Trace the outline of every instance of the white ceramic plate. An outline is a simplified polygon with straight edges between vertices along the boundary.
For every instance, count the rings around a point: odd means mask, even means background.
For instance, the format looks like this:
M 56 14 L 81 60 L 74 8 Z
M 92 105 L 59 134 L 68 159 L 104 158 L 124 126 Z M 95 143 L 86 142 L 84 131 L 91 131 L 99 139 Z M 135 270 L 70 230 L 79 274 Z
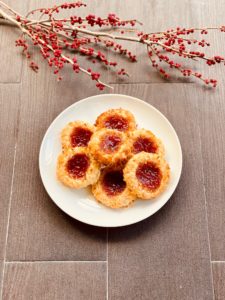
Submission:
M 132 224 L 140 221 L 152 215 L 160 209 L 169 199 L 173 193 L 178 183 L 181 174 L 182 164 L 182 153 L 180 143 L 175 130 L 169 122 L 157 109 L 143 101 L 129 96 L 117 94 L 104 94 L 87 98 L 75 103 L 63 111 L 52 123 L 44 136 L 40 150 L 39 161 L 39 165 L 41 177 L 46 190 L 56 205 L 73 218 L 88 224 L 104 227 L 117 227 Z M 134 205 L 128 208 L 114 210 L 97 203 L 88 189 L 74 190 L 63 185 L 56 179 L 56 166 L 57 158 L 61 150 L 60 137 L 60 133 L 62 129 L 68 122 L 76 120 L 81 120 L 94 123 L 99 114 L 111 108 L 120 108 L 129 110 L 133 113 L 140 128 L 145 128 L 151 130 L 163 141 L 166 151 L 166 158 L 171 168 L 171 178 L 167 189 L 158 197 L 154 200 L 137 200 Z

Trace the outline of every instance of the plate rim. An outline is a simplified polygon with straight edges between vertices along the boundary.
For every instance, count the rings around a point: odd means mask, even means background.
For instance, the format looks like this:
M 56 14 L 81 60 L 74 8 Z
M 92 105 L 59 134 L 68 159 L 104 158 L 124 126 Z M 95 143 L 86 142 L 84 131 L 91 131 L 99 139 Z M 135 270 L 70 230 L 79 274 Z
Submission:
M 181 144 L 178 136 L 173 126 L 167 118 L 167 117 L 151 104 L 145 101 L 135 97 L 129 95 L 114 93 L 110 94 L 99 94 L 92 96 L 87 97 L 77 101 L 68 106 L 55 117 L 48 127 L 42 139 L 40 147 L 38 161 L 40 177 L 45 190 L 50 198 L 59 209 L 72 218 L 86 224 L 93 226 L 105 228 L 113 228 L 127 226 L 140 222 L 150 217 L 160 210 L 170 199 L 175 191 L 177 187 L 180 180 L 183 167 L 183 156 Z M 58 204 L 50 194 L 44 180 L 43 181 L 41 162 L 41 155 L 43 151 L 44 144 L 48 134 L 51 129 L 60 117 L 64 114 L 74 106 L 81 103 L 94 98 L 113 97 L 111 96 L 124 97 L 130 99 L 131 101 L 134 100 L 140 103 L 148 106 L 160 115 L 167 123 L 174 133 L 179 150 L 180 158 L 180 169 L 174 186 L 169 195 L 167 200 L 156 210 L 150 214 L 138 220 L 136 220 L 119 225 L 112 224 L 102 225 L 97 224 L 83 219 L 78 216 L 74 217 L 71 213 L 66 211 L 61 207 Z

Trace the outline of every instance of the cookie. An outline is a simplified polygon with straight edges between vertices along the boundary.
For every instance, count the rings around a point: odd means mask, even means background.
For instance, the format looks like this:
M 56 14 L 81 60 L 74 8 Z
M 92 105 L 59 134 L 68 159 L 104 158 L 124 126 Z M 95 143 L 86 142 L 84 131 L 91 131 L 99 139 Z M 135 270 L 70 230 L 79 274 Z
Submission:
M 59 155 L 57 165 L 57 176 L 60 181 L 65 185 L 76 189 L 83 188 L 95 183 L 98 179 L 100 175 L 100 166 L 91 155 L 87 153 L 86 149 L 80 148 L 76 148 L 74 149 L 68 149 Z
M 96 131 L 92 136 L 91 141 L 90 139 L 88 150 L 89 148 L 90 152 L 98 162 L 105 165 L 116 164 L 126 161 L 130 156 L 130 144 L 129 140 L 124 132 L 117 131 L 112 129 L 102 129 Z
M 64 149 L 82 147 L 87 147 L 92 135 L 95 131 L 95 127 L 92 125 L 88 123 L 80 121 L 73 121 L 75 122 L 71 122 L 62 130 L 61 134 L 61 138 L 62 148 Z
M 127 185 L 123 178 L 123 170 L 121 166 L 113 167 L 109 167 L 102 170 L 101 175 L 97 183 L 92 186 L 92 192 L 96 200 L 106 206 L 113 208 L 118 208 L 127 207 L 132 204 L 136 197 L 130 190 Z
M 126 110 L 120 108 L 118 109 L 111 109 L 101 114 L 97 119 L 95 124 L 98 129 L 105 128 L 112 129 L 124 132 L 128 132 L 133 130 L 137 127 L 135 119 L 132 113 Z
M 129 160 L 124 169 L 124 178 L 130 190 L 137 195 L 140 199 L 151 199 L 157 196 L 162 193 L 165 189 L 168 183 L 170 176 L 170 169 L 168 164 L 163 157 L 156 154 L 142 152 L 135 155 Z

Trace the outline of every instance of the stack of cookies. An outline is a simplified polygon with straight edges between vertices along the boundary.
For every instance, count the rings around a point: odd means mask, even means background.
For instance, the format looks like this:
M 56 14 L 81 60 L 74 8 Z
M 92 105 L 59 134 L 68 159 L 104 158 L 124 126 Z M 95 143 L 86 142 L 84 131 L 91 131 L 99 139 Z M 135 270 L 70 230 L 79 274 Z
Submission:
M 151 131 L 143 129 L 137 129 L 137 125 L 134 117 L 132 113 L 126 110 L 120 108 L 118 109 L 111 109 L 101 114 L 93 125 L 80 121 L 71 122 L 63 129 L 61 134 L 62 152 L 58 157 L 57 170 L 57 178 L 64 184 L 71 188 L 79 189 L 91 186 L 91 190 L 96 200 L 101 203 L 109 207 L 114 208 L 129 207 L 137 198 L 144 199 L 152 199 L 159 195 L 166 188 L 170 175 L 169 164 L 165 161 L 164 156 L 165 151 L 162 143 Z

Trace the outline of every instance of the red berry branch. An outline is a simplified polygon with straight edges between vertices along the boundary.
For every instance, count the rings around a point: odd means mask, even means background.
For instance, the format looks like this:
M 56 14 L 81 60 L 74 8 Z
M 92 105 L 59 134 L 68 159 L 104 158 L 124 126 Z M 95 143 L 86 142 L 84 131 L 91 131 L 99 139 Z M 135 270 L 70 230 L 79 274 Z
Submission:
M 66 64 L 70 64 L 74 73 L 78 73 L 82 72 L 88 75 L 92 80 L 96 81 L 96 85 L 100 90 L 110 86 L 100 80 L 101 76 L 100 73 L 94 71 L 94 64 L 98 61 L 104 65 L 115 69 L 118 75 L 128 75 L 124 68 L 118 68 L 118 62 L 107 59 L 107 50 L 109 49 L 122 55 L 127 57 L 131 62 L 137 62 L 137 57 L 131 51 L 120 44 L 120 41 L 135 42 L 145 46 L 152 66 L 166 79 L 170 76 L 164 67 L 165 63 L 172 69 L 176 69 L 180 74 L 186 77 L 193 76 L 207 84 L 216 88 L 217 80 L 205 78 L 202 74 L 190 68 L 186 68 L 184 63 L 176 61 L 176 58 L 190 59 L 194 61 L 204 60 L 209 67 L 222 62 L 224 65 L 225 59 L 221 56 L 217 55 L 212 57 L 207 57 L 205 53 L 201 50 L 196 51 L 196 46 L 202 48 L 211 46 L 203 37 L 207 34 L 209 30 L 218 30 L 225 33 L 225 26 L 206 28 L 178 28 L 156 33 L 147 33 L 141 32 L 136 29 L 136 25 L 141 23 L 134 19 L 128 20 L 121 20 L 117 15 L 110 13 L 105 19 L 89 13 L 85 18 L 80 17 L 78 11 L 79 7 L 86 7 L 85 3 L 79 1 L 71 3 L 65 3 L 49 8 L 40 8 L 31 11 L 24 17 L 0 0 L 0 18 L 4 19 L 17 26 L 21 31 L 21 37 L 16 40 L 16 46 L 22 47 L 22 51 L 30 61 L 30 65 L 31 69 L 38 73 L 39 66 L 32 60 L 30 49 L 32 44 L 38 47 L 41 54 L 56 75 L 58 80 L 62 80 L 61 71 Z M 81 55 L 86 56 L 91 59 L 92 67 L 86 68 L 82 67 L 79 59 Z M 73 9 L 75 12 L 68 18 L 60 17 L 60 12 Z M 195 38 L 197 32 L 200 37 Z M 102 51 L 98 50 L 100 44 Z

